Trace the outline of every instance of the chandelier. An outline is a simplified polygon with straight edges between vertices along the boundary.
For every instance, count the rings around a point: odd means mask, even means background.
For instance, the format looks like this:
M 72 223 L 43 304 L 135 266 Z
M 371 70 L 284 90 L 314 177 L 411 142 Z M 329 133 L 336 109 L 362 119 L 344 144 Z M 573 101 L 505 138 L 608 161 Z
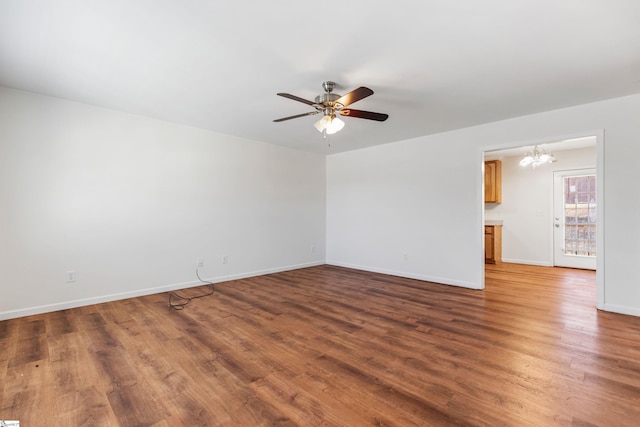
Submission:
M 540 148 L 536 145 L 532 150 L 527 152 L 523 158 L 519 162 L 520 166 L 526 167 L 531 165 L 534 169 L 535 168 L 546 163 L 552 163 L 557 162 L 553 154 L 549 154 L 546 150 Z

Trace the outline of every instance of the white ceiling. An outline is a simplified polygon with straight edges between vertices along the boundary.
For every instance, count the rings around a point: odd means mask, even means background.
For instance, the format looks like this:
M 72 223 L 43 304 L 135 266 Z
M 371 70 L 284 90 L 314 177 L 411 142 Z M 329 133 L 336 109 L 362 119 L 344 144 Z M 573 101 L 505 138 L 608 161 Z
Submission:
M 474 1 L 428 0 L 381 2 L 354 0 L 324 3 L 295 0 L 258 1 L 246 0 L 0 0 L 0 85 L 12 87 L 310 151 L 333 153 L 640 92 L 640 0 L 496 0 Z M 274 124 L 271 120 L 313 110 L 307 105 L 277 96 L 276 92 L 286 92 L 311 100 L 322 92 L 321 83 L 327 79 L 339 83 L 335 93 L 344 94 L 359 86 L 369 86 L 376 94 L 353 104 L 353 108 L 390 114 L 386 123 L 346 117 L 344 130 L 330 137 L 331 148 L 312 125 L 319 116 L 305 117 Z

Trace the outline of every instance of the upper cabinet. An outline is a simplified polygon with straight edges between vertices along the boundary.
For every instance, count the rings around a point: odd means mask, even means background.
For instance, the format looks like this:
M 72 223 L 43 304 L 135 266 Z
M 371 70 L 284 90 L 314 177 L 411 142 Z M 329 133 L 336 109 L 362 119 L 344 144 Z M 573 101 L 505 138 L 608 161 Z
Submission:
M 492 160 L 490 161 L 485 161 L 484 168 L 485 169 L 484 176 L 484 184 L 485 188 L 484 203 L 501 203 L 502 199 L 502 166 L 500 160 Z

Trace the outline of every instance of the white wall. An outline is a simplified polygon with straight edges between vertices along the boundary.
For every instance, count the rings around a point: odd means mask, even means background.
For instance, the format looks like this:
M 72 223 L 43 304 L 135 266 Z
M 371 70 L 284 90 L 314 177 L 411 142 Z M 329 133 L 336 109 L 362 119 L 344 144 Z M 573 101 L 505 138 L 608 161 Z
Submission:
M 442 144 L 434 137 L 427 137 L 328 156 L 327 164 L 327 261 L 332 264 L 468 287 L 482 287 L 473 264 L 479 264 L 481 256 L 476 242 L 479 238 L 480 217 L 474 203 L 478 197 L 477 174 L 478 153 L 470 145 L 451 139 Z
M 482 230 L 482 151 L 520 145 L 558 141 L 565 138 L 593 135 L 595 131 L 604 131 L 603 180 L 604 248 L 602 273 L 604 285 L 603 309 L 640 315 L 640 270 L 636 267 L 640 258 L 640 224 L 637 220 L 640 210 L 640 193 L 630 190 L 640 179 L 637 159 L 640 154 L 640 125 L 637 119 L 640 109 L 640 94 L 616 99 L 522 117 L 330 156 L 327 160 L 327 263 L 477 288 L 483 287 Z
M 640 152 L 640 125 L 636 124 L 640 106 L 640 95 L 573 107 L 330 156 L 324 157 L 193 128 L 0 87 L 0 319 L 195 285 L 194 270 L 197 257 L 206 259 L 203 276 L 216 281 L 324 263 L 327 240 L 326 262 L 479 289 L 483 286 L 482 181 L 482 151 L 510 146 L 542 143 L 604 131 L 604 248 L 604 309 L 640 315 L 640 271 L 635 267 L 640 257 L 640 193 L 632 191 L 640 176 L 636 160 Z M 76 270 L 78 281 L 71 284 L 64 282 L 68 270 Z M 229 255 L 229 264 L 220 264 L 221 256 Z
M 0 87 L 0 319 L 196 285 L 195 268 L 198 257 L 206 260 L 200 276 L 217 281 L 325 263 L 325 157 L 193 128 Z M 76 270 L 77 282 L 66 284 L 66 271 Z M 222 255 L 228 256 L 228 264 L 221 264 Z
M 500 204 L 485 204 L 485 220 L 503 220 L 502 246 L 502 261 L 507 262 L 548 266 L 553 265 L 552 237 L 553 181 L 553 171 L 590 168 L 596 168 L 596 149 L 594 147 L 553 152 L 557 162 L 535 168 L 518 166 L 521 157 L 502 157 L 502 170 L 503 198 Z

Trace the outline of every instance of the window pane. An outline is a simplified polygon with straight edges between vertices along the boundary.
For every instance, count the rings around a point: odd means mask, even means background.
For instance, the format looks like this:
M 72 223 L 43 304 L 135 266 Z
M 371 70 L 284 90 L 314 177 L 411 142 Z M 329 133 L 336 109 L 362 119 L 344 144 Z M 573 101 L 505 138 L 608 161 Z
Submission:
M 595 244 L 596 234 L 595 230 L 596 216 L 596 197 L 595 193 L 596 187 L 596 183 L 594 174 L 589 176 L 582 176 L 568 177 L 564 178 L 565 209 L 565 254 L 589 256 L 595 256 Z

